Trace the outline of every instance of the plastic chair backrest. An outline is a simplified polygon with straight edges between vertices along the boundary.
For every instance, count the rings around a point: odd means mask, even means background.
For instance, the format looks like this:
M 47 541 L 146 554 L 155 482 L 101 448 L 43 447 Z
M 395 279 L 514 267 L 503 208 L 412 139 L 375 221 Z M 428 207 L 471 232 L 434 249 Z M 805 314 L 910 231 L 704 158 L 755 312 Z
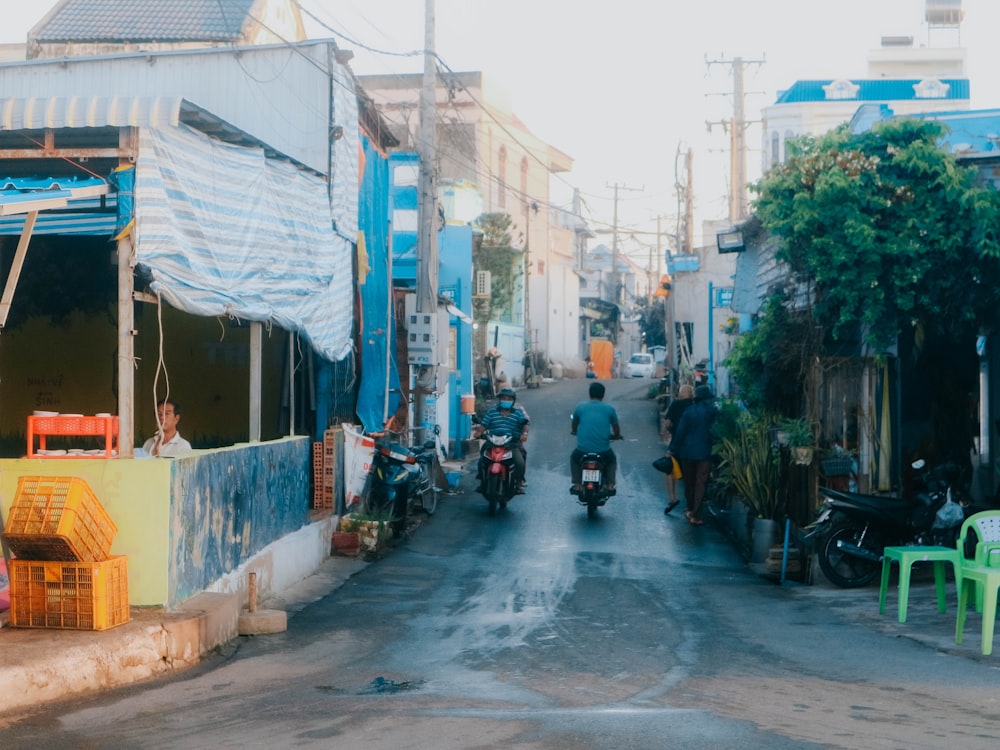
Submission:
M 970 530 L 974 532 L 977 539 L 974 562 L 979 565 L 1000 565 L 1000 510 L 991 510 L 977 513 L 965 520 L 962 525 L 957 544 L 957 548 L 964 553 L 967 537 Z

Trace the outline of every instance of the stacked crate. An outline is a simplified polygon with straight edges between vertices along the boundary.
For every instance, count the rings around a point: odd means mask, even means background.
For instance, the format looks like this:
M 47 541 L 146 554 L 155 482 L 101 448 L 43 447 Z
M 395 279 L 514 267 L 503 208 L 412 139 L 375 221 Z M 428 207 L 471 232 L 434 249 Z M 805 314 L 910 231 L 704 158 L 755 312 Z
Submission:
M 11 597 L 10 624 L 15 627 L 103 630 L 129 621 L 127 556 L 110 556 L 110 550 L 117 528 L 85 481 L 77 477 L 22 477 L 2 536 L 14 556 L 9 573 Z

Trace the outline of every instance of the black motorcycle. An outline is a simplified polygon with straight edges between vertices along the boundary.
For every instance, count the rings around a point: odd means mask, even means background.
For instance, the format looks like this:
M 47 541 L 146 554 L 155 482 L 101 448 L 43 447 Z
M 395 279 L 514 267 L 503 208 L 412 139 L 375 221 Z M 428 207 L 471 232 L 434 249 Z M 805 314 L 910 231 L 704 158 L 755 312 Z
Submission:
M 580 504 L 586 506 L 589 519 L 597 516 L 597 508 L 605 505 L 608 498 L 616 495 L 616 490 L 608 487 L 606 483 L 605 470 L 605 457 L 599 452 L 587 452 L 582 455 L 580 460 L 581 472 L 581 483 L 578 491 L 573 487 L 569 488 L 571 493 L 577 496 Z M 610 440 L 621 440 L 622 436 L 610 436 Z
M 414 450 L 396 442 L 384 438 L 376 443 L 365 498 L 366 509 L 372 513 L 383 515 L 388 519 L 395 535 L 400 536 L 406 529 L 408 507 L 411 493 L 419 491 L 422 476 L 421 465 L 433 460 L 434 441 L 430 441 Z
M 615 495 L 616 491 L 607 487 L 605 483 L 605 460 L 601 453 L 585 453 L 581 458 L 581 482 L 579 491 L 571 490 L 571 494 L 577 494 L 579 503 L 587 508 L 588 518 L 594 518 L 597 514 L 597 508 L 605 505 L 608 498 Z
M 806 539 L 819 539 L 818 561 L 821 569 L 831 582 L 843 588 L 855 588 L 865 586 L 881 573 L 884 547 L 907 545 L 938 545 L 953 546 L 962 518 L 958 519 L 957 525 L 942 527 L 938 515 L 945 503 L 951 501 L 954 466 L 948 463 L 930 470 L 921 458 L 911 466 L 916 472 L 913 492 L 905 497 L 861 494 L 819 487 L 825 506 L 820 516 L 811 526 Z

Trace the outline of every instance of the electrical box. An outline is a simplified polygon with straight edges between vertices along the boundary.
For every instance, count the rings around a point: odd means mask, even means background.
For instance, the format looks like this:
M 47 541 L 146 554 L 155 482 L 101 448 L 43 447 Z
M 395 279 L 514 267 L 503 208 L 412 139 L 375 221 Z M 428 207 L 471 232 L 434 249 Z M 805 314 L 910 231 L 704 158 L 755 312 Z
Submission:
M 416 312 L 416 294 L 407 294 L 405 298 L 405 303 L 408 357 L 408 363 L 412 365 L 422 365 L 433 366 L 438 364 L 439 360 L 437 355 L 438 335 L 438 313 L 426 311 Z

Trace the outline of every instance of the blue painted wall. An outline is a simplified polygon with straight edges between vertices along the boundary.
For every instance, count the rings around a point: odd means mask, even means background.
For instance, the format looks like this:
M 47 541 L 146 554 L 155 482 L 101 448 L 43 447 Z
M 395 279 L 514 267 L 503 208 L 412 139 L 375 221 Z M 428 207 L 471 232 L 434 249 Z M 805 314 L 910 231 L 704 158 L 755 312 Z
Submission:
M 272 542 L 307 524 L 309 511 L 311 442 L 305 437 L 251 445 L 245 444 L 172 461 L 169 556 L 169 606 L 195 595 L 226 574 L 231 572 Z

